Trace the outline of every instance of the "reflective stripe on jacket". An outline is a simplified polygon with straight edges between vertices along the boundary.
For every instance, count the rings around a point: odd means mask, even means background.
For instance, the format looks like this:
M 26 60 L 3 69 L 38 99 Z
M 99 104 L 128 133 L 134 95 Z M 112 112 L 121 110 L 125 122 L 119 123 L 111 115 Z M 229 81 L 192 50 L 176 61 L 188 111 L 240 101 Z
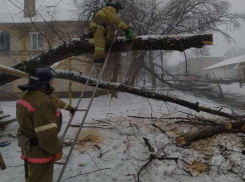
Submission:
M 27 160 L 29 163 L 33 163 L 40 164 L 47 163 L 53 160 L 54 160 L 54 156 L 49 156 L 51 157 L 43 158 L 27 158 Z M 24 160 L 24 156 L 22 153 L 21 158 L 23 160 Z

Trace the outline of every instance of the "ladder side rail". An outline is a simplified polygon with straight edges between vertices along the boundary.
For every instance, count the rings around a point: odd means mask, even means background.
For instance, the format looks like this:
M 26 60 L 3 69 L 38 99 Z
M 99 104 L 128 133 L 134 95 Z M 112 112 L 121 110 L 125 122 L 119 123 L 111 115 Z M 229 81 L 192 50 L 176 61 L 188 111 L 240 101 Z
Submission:
M 101 79 L 107 63 L 110 53 L 112 46 L 114 43 L 115 37 L 110 46 L 110 48 L 108 52 L 106 60 L 104 64 L 101 72 L 97 83 L 92 96 L 90 100 L 90 102 L 88 106 L 87 111 L 86 111 L 81 124 L 79 128 L 77 133 L 70 150 L 65 162 L 65 163 L 60 174 L 57 182 L 60 182 L 61 180 L 67 165 L 73 150 L 75 146 L 78 139 L 79 135 L 81 131 L 85 121 L 88 113 L 91 106 L 96 92 Z
M 86 89 L 90 80 L 92 73 L 95 67 L 95 64 L 93 64 L 93 66 L 90 72 L 89 76 L 87 80 L 84 88 L 77 103 L 76 108 L 76 109 L 78 108 L 81 101 L 84 95 Z M 61 138 L 61 141 L 63 141 L 65 137 L 69 127 L 74 117 L 76 112 L 75 111 L 74 115 L 72 115 L 67 125 Z

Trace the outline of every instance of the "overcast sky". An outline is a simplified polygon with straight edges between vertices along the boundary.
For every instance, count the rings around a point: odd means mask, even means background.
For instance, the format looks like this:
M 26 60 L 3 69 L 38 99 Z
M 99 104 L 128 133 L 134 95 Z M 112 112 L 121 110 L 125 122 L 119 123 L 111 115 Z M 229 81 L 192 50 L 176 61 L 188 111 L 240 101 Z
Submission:
M 215 34 L 214 35 L 214 45 L 209 48 L 211 48 L 211 52 L 210 56 L 223 56 L 226 51 L 230 48 L 236 46 L 240 47 L 245 48 L 245 23 L 243 23 L 242 27 L 234 32 L 230 33 L 231 37 L 235 40 L 237 44 L 233 43 L 228 43 L 223 39 L 221 35 Z M 233 12 L 245 12 L 245 0 L 229 0 L 231 3 Z M 178 64 L 180 60 L 184 60 L 184 58 L 183 54 L 176 52 L 170 59 L 169 63 L 167 64 L 171 65 L 175 65 Z

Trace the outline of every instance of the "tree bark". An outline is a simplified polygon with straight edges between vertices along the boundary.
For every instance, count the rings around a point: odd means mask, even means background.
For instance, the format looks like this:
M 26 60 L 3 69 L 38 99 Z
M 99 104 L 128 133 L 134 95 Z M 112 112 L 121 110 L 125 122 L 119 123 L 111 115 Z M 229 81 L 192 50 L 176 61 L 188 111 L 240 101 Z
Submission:
M 161 49 L 160 53 L 161 67 L 162 74 L 161 75 L 161 79 L 164 80 L 164 73 L 163 68 L 164 70 L 163 63 L 164 61 L 163 56 L 163 52 Z
M 125 84 L 128 85 L 130 85 L 131 80 L 132 76 L 135 71 L 134 71 L 136 66 L 134 65 L 136 64 L 134 60 L 136 60 L 137 55 L 138 57 L 139 51 L 135 51 L 133 52 L 132 52 L 130 60 L 130 65 L 127 73 L 126 76 Z
M 110 56 L 109 61 L 110 61 L 108 67 L 109 65 L 108 69 L 112 70 L 112 74 L 111 76 L 110 74 L 110 81 L 113 82 L 118 82 L 118 77 L 120 69 L 120 64 L 122 57 L 120 53 L 115 53 Z M 111 97 L 112 98 L 118 98 L 118 95 L 116 91 L 112 90 L 110 91 Z M 111 77 L 112 76 L 112 78 Z
M 130 80 L 129 84 L 130 86 L 134 86 L 135 84 L 136 79 L 139 72 L 142 67 L 142 66 L 144 63 L 144 59 L 146 52 L 142 53 L 139 53 L 142 55 L 137 55 L 139 56 L 135 59 L 137 60 L 133 60 L 133 64 L 132 65 L 133 69 Z

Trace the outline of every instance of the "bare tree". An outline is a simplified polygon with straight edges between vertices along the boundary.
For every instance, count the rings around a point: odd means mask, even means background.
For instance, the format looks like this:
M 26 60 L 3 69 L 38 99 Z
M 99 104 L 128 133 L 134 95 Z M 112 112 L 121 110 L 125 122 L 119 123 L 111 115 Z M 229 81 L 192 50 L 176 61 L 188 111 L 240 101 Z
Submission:
M 230 3 L 226 0 L 185 0 L 187 1 L 179 0 L 167 0 L 163 1 L 157 0 L 133 0 L 131 1 L 122 1 L 123 5 L 124 3 L 125 10 L 123 14 L 129 24 L 134 27 L 137 34 L 141 35 L 145 34 L 146 35 L 158 34 L 165 35 L 171 34 L 190 33 L 195 33 L 200 34 L 204 33 L 208 31 L 217 32 L 224 36 L 227 41 L 233 41 L 232 37 L 229 34 L 229 30 L 238 29 L 241 25 L 241 21 L 245 20 L 245 13 L 231 13 L 231 7 Z M 135 78 L 138 73 L 138 69 L 132 70 L 133 73 L 129 73 L 130 77 L 130 83 L 134 83 Z M 137 67 L 135 62 L 136 60 L 131 62 L 131 67 Z M 220 25 L 225 25 L 228 29 L 223 30 Z M 137 60 L 138 66 L 142 65 L 140 60 Z

